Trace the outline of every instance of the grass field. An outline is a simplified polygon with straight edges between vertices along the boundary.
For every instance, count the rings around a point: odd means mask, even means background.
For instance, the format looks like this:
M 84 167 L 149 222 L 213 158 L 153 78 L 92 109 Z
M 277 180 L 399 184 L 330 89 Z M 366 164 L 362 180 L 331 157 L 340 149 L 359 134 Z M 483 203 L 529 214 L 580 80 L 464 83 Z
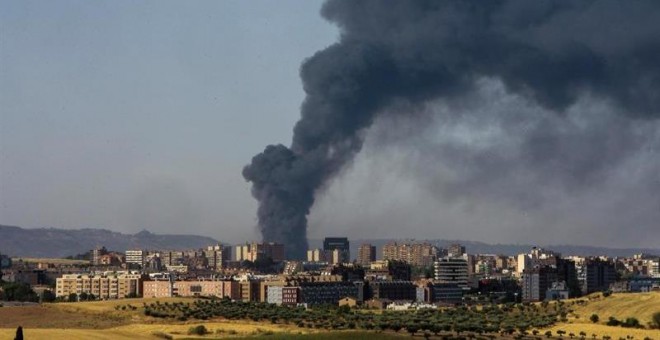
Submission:
M 629 317 L 636 317 L 642 325 L 647 326 L 653 314 L 660 311 L 660 292 L 652 292 L 650 293 L 625 293 L 613 294 L 608 297 L 602 297 L 601 293 L 575 300 L 587 300 L 587 304 L 570 306 L 574 313 L 569 314 L 568 323 L 560 323 L 549 329 L 554 333 L 558 330 L 565 330 L 566 334 L 573 333 L 577 336 L 581 332 L 585 332 L 590 339 L 594 333 L 599 338 L 605 335 L 609 335 L 614 339 L 625 338 L 630 335 L 638 339 L 650 338 L 656 340 L 660 340 L 660 330 L 648 329 L 636 329 L 605 325 L 609 317 L 613 316 L 619 320 L 624 320 Z M 589 318 L 593 314 L 597 314 L 600 321 L 596 324 L 592 323 Z
M 192 302 L 189 298 L 164 298 L 159 299 L 132 299 L 92 302 L 45 304 L 40 306 L 6 307 L 0 308 L 0 339 L 13 339 L 16 327 L 20 325 L 24 327 L 25 339 L 96 339 L 101 340 L 120 339 L 158 339 L 157 334 L 165 334 L 175 339 L 189 339 L 202 338 L 188 335 L 189 328 L 202 324 L 212 333 L 203 339 L 235 339 L 260 338 L 277 340 L 282 339 L 326 339 L 331 340 L 354 339 L 394 339 L 411 337 L 403 331 L 398 334 L 352 331 L 329 332 L 297 327 L 293 325 L 245 321 L 229 321 L 215 320 L 203 322 L 199 321 L 176 322 L 171 320 L 150 318 L 144 315 L 141 307 L 143 303 L 162 302 Z M 599 340 L 606 334 L 616 339 L 632 336 L 637 340 L 648 338 L 660 340 L 660 330 L 627 328 L 608 326 L 604 324 L 609 317 L 613 316 L 620 320 L 630 317 L 636 317 L 645 326 L 650 320 L 653 313 L 660 311 L 660 292 L 637 294 L 614 294 L 607 298 L 591 296 L 584 305 L 573 304 L 569 301 L 571 311 L 567 323 L 561 323 L 549 328 L 555 335 L 557 330 L 566 330 L 565 340 L 569 339 L 568 333 L 575 333 L 575 339 L 579 339 L 579 332 L 587 333 L 587 339 L 591 339 L 594 333 Z M 590 314 L 598 314 L 601 320 L 597 325 L 589 321 Z M 116 310 L 128 305 L 139 307 L 135 310 Z M 424 338 L 418 333 L 417 338 Z
M 629 317 L 635 317 L 644 325 L 651 321 L 652 314 L 656 312 L 660 312 L 660 292 L 651 292 L 649 293 L 627 293 L 614 294 L 606 298 L 600 297 L 590 300 L 585 306 L 576 306 L 574 309 L 574 314 L 584 321 L 588 321 L 588 318 L 593 314 L 597 314 L 600 318 L 600 323 L 605 322 L 611 315 L 620 320 Z M 594 296 L 601 296 L 599 294 Z

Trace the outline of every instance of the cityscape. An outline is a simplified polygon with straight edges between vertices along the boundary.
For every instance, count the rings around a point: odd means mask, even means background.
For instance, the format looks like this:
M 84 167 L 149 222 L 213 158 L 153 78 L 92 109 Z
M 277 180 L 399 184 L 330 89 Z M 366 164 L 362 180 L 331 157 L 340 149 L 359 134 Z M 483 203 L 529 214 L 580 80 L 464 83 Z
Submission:
M 350 240 L 345 237 L 326 237 L 322 248 L 306 250 L 306 260 L 288 260 L 284 244 L 255 242 L 236 245 L 210 245 L 206 248 L 185 250 L 135 249 L 120 251 L 100 247 L 70 259 L 50 262 L 26 261 L 2 253 L 2 281 L 15 284 L 12 289 L 25 288 L 18 300 L 31 301 L 79 301 L 133 298 L 202 297 L 228 298 L 232 300 L 298 306 L 338 305 L 344 301 L 353 307 L 360 305 L 388 308 L 425 308 L 466 304 L 556 301 L 579 297 L 599 292 L 640 293 L 660 290 L 660 257 L 656 254 L 632 254 L 628 257 L 588 257 L 557 253 L 551 250 L 534 247 L 527 252 L 513 256 L 471 253 L 465 246 L 454 244 L 445 249 L 427 242 L 404 241 L 387 243 L 379 249 L 370 244 L 360 244 L 357 254 L 350 254 Z M 5 287 L 4 296 L 15 295 Z
M 660 0 L 281 0 L 161 1 L 0 0 L 0 339 L 189 340 L 197 339 L 340 340 L 660 340 Z

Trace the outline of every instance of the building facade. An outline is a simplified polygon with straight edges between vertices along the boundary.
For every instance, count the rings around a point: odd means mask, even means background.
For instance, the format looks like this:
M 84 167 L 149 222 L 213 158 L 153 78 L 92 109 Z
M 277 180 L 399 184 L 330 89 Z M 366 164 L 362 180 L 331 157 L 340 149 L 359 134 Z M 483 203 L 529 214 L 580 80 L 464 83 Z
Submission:
M 146 258 L 146 252 L 142 250 L 127 250 L 125 253 L 125 263 L 130 266 L 134 266 L 140 268 L 144 267 Z
M 326 253 L 333 254 L 334 257 L 333 250 L 338 250 L 337 254 L 336 263 L 345 263 L 350 262 L 350 246 L 348 238 L 344 237 L 325 237 L 323 244 L 323 249 Z
M 440 259 L 434 263 L 434 269 L 435 273 L 434 277 L 436 282 L 443 283 L 455 284 L 464 289 L 469 289 L 468 284 L 469 275 L 468 266 L 468 261 L 463 258 L 458 258 L 446 257 Z
M 418 266 L 430 266 L 437 259 L 438 253 L 438 248 L 428 243 L 403 243 L 391 242 L 383 246 L 382 251 L 382 260 L 401 261 Z
M 56 296 L 65 298 L 74 293 L 78 295 L 83 293 L 92 294 L 99 299 L 116 299 L 142 295 L 142 275 L 133 273 L 105 273 L 101 274 L 68 274 L 56 279 Z
M 361 244 L 358 250 L 357 263 L 361 265 L 366 266 L 370 265 L 372 262 L 376 261 L 376 247 L 370 244 Z

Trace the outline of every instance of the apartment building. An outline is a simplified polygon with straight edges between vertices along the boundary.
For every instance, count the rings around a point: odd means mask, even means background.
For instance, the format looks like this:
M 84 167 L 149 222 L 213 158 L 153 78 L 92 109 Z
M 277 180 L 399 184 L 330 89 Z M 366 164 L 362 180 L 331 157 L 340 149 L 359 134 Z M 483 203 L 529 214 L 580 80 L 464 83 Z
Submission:
M 258 243 L 254 242 L 250 244 L 237 245 L 234 252 L 235 258 L 234 256 L 235 261 L 245 261 L 245 260 L 254 262 L 261 259 L 268 258 L 272 259 L 275 262 L 281 262 L 285 260 L 285 248 L 283 244 L 271 242 L 265 243 Z
M 311 249 L 307 251 L 307 261 L 310 262 L 326 262 L 326 253 L 321 249 L 316 248 L 318 249 Z
M 361 244 L 358 250 L 357 263 L 361 265 L 366 266 L 370 265 L 372 262 L 376 261 L 376 247 L 370 244 Z
M 133 265 L 138 267 L 141 268 L 144 266 L 146 257 L 146 251 L 140 250 L 127 250 L 125 253 L 125 263 L 128 265 Z
M 323 244 L 323 250 L 331 256 L 331 263 L 346 263 L 350 262 L 350 244 L 348 238 L 344 237 L 325 237 Z
M 209 246 L 204 252 L 204 257 L 206 258 L 208 267 L 215 271 L 221 271 L 226 267 L 226 263 L 231 260 L 231 247 L 219 245 Z
M 458 258 L 446 257 L 441 259 L 440 259 L 434 263 L 435 279 L 438 283 L 448 283 L 455 284 L 464 289 L 469 289 L 468 284 L 469 271 L 468 268 L 468 262 L 466 258 Z
M 551 288 L 553 283 L 558 281 L 557 268 L 547 265 L 545 266 L 539 266 L 532 268 L 528 268 L 524 270 L 521 277 L 522 295 L 522 300 L 526 302 L 536 302 L 545 300 L 548 289 Z
M 401 261 L 418 266 L 425 266 L 432 265 L 438 255 L 438 248 L 428 243 L 400 243 L 392 242 L 383 246 L 382 250 L 383 260 Z
M 160 280 L 146 280 L 143 283 L 143 297 L 168 297 L 179 296 L 183 297 L 200 296 L 204 296 L 227 297 L 231 299 L 239 299 L 239 282 L 228 280 L 190 280 L 182 281 Z
M 595 292 L 608 290 L 610 285 L 616 281 L 616 271 L 615 264 L 611 261 L 598 258 L 591 258 L 586 260 L 584 264 L 585 278 L 582 288 L 582 292 L 585 294 L 589 294 Z
M 142 295 L 142 277 L 140 274 L 125 272 L 115 272 L 111 273 L 91 274 L 66 274 L 61 277 L 56 279 L 56 297 L 66 297 L 74 293 L 78 295 L 83 293 L 92 294 L 99 299 L 117 299 L 132 296 L 138 296 Z
M 517 261 L 516 272 L 518 276 L 521 276 L 525 269 L 531 269 L 536 267 L 549 265 L 556 266 L 558 257 L 560 259 L 560 254 L 551 251 L 536 247 L 533 247 L 529 253 L 523 254 L 519 254 L 517 257 Z

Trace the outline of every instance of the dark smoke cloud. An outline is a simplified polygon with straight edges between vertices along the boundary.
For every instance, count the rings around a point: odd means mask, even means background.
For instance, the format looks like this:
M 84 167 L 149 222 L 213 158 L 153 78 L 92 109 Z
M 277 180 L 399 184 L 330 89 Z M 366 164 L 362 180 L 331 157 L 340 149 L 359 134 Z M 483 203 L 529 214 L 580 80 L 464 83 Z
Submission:
M 281 145 L 268 147 L 243 170 L 244 177 L 253 183 L 252 193 L 259 202 L 258 219 L 264 240 L 284 242 L 291 257 L 302 257 L 306 246 L 307 216 L 314 202 L 314 196 L 362 147 L 364 132 L 381 113 L 404 103 L 419 105 L 434 99 L 448 100 L 470 96 L 479 80 L 487 77 L 500 80 L 509 92 L 521 95 L 544 108 L 562 114 L 580 98 L 587 96 L 612 104 L 625 116 L 637 119 L 652 119 L 660 116 L 660 33 L 660 3 L 656 1 L 408 1 L 328 1 L 322 9 L 323 16 L 341 27 L 340 42 L 315 54 L 302 65 L 301 74 L 306 95 L 290 148 Z M 555 158 L 546 156 L 562 150 L 563 141 L 556 140 L 552 125 L 538 124 L 528 140 L 528 161 L 541 164 Z M 578 172 L 588 166 L 601 167 L 597 159 L 593 162 L 571 159 L 563 169 L 574 174 L 577 183 L 595 171 Z M 399 114 L 404 115 L 412 111 L 402 110 Z

